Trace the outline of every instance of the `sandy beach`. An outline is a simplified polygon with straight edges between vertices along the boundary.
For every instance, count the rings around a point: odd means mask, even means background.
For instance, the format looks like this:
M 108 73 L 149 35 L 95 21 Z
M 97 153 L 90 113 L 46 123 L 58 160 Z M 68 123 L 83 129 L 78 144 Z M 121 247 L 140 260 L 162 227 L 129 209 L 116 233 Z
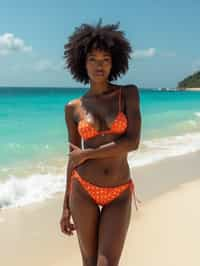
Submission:
M 120 266 L 186 266 L 200 266 L 199 248 L 200 230 L 199 226 L 200 222 L 200 213 L 198 205 L 200 201 L 200 170 L 199 165 L 200 151 L 186 155 L 172 158 L 160 161 L 150 165 L 134 168 L 132 173 L 136 186 L 136 191 L 138 196 L 142 201 L 139 207 L 139 211 L 136 212 L 133 205 L 132 216 L 127 238 L 120 262 Z M 65 236 L 60 232 L 59 223 L 61 213 L 63 197 L 63 193 L 58 193 L 53 198 L 40 203 L 36 203 L 22 208 L 1 210 L 0 213 L 0 225 L 1 265 L 6 266 L 23 266 L 28 265 L 47 266 L 82 265 L 81 262 L 76 234 L 70 237 Z
M 200 91 L 200 88 L 187 88 L 184 90 L 191 91 Z

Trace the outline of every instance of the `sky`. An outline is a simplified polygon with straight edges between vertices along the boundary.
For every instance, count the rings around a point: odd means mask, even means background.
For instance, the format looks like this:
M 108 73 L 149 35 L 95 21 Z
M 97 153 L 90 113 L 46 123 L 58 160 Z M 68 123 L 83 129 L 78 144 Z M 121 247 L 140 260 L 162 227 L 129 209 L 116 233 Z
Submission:
M 120 21 L 120 30 L 124 31 L 126 38 L 130 41 L 133 51 L 132 57 L 129 63 L 129 69 L 126 74 L 115 82 L 119 84 L 134 84 L 141 88 L 176 87 L 178 82 L 187 76 L 192 74 L 200 69 L 200 35 L 199 31 L 200 19 L 200 0 L 191 1 L 177 0 L 160 1 L 104 0 L 99 1 L 79 0 L 68 1 L 60 0 L 53 1 L 49 0 L 34 0 L 34 2 L 25 0 L 12 1 L 6 0 L 0 7 L 0 86 L 30 86 L 61 87 L 85 87 L 85 85 L 73 80 L 69 70 L 64 69 L 64 61 L 63 57 L 64 49 L 64 45 L 67 41 L 69 36 L 73 33 L 74 29 L 84 23 L 96 25 L 101 17 L 104 24 L 114 24 Z

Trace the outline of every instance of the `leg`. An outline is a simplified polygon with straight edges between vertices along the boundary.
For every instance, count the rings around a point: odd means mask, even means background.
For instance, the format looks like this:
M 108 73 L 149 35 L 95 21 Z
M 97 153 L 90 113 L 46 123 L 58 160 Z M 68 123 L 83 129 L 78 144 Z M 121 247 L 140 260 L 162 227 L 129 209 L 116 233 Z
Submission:
M 73 178 L 72 188 L 72 192 L 70 196 L 70 206 L 73 220 L 75 225 L 80 248 L 83 262 L 83 266 L 97 266 L 98 237 L 98 231 L 100 212 L 99 207 L 95 203 L 77 180 Z
M 126 236 L 126 235 L 130 221 L 131 213 L 132 195 L 129 187 L 117 198 L 107 205 L 103 207 L 100 219 L 99 228 L 98 256 L 97 266 L 117 266 L 119 262 Z

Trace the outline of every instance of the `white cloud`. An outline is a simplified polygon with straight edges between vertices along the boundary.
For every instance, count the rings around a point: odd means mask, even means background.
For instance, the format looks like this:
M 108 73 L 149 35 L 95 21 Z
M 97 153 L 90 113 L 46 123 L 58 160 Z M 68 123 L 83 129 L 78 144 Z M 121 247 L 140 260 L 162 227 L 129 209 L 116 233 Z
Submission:
M 149 49 L 139 50 L 135 50 L 135 53 L 134 51 L 132 57 L 135 58 L 141 58 L 152 57 L 156 55 L 156 49 L 154 48 L 147 48 Z
M 31 46 L 27 46 L 24 44 L 24 40 L 21 39 L 14 36 L 14 34 L 10 33 L 6 33 L 2 35 L 0 35 L 0 55 L 7 55 L 13 52 L 30 52 L 32 51 L 32 47 Z
M 157 56 L 170 57 L 175 57 L 176 55 L 176 53 L 171 51 L 165 52 L 159 52 L 154 48 L 149 48 L 147 49 L 135 50 L 132 55 L 132 58 L 148 58 L 153 57 L 157 55 Z

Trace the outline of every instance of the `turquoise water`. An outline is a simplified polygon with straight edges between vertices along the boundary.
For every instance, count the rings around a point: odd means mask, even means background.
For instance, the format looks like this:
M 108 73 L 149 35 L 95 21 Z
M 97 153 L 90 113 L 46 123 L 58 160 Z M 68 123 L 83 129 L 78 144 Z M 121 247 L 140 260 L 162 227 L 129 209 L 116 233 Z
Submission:
M 0 87 L 0 145 L 1 149 L 0 158 L 0 182 L 5 185 L 5 182 L 11 182 L 11 189 L 14 181 L 28 179 L 30 183 L 32 177 L 37 186 L 36 178 L 43 176 L 45 185 L 53 175 L 52 181 L 48 184 L 55 183 L 55 177 L 60 180 L 57 185 L 58 191 L 62 189 L 67 149 L 67 132 L 64 120 L 64 106 L 69 100 L 80 97 L 87 89 L 53 88 L 6 88 Z M 140 148 L 137 152 L 133 152 L 129 157 L 129 161 L 132 165 L 134 157 L 134 166 L 150 163 L 156 160 L 189 152 L 200 149 L 199 133 L 200 127 L 200 92 L 162 91 L 140 89 L 140 102 L 142 118 L 142 132 Z

